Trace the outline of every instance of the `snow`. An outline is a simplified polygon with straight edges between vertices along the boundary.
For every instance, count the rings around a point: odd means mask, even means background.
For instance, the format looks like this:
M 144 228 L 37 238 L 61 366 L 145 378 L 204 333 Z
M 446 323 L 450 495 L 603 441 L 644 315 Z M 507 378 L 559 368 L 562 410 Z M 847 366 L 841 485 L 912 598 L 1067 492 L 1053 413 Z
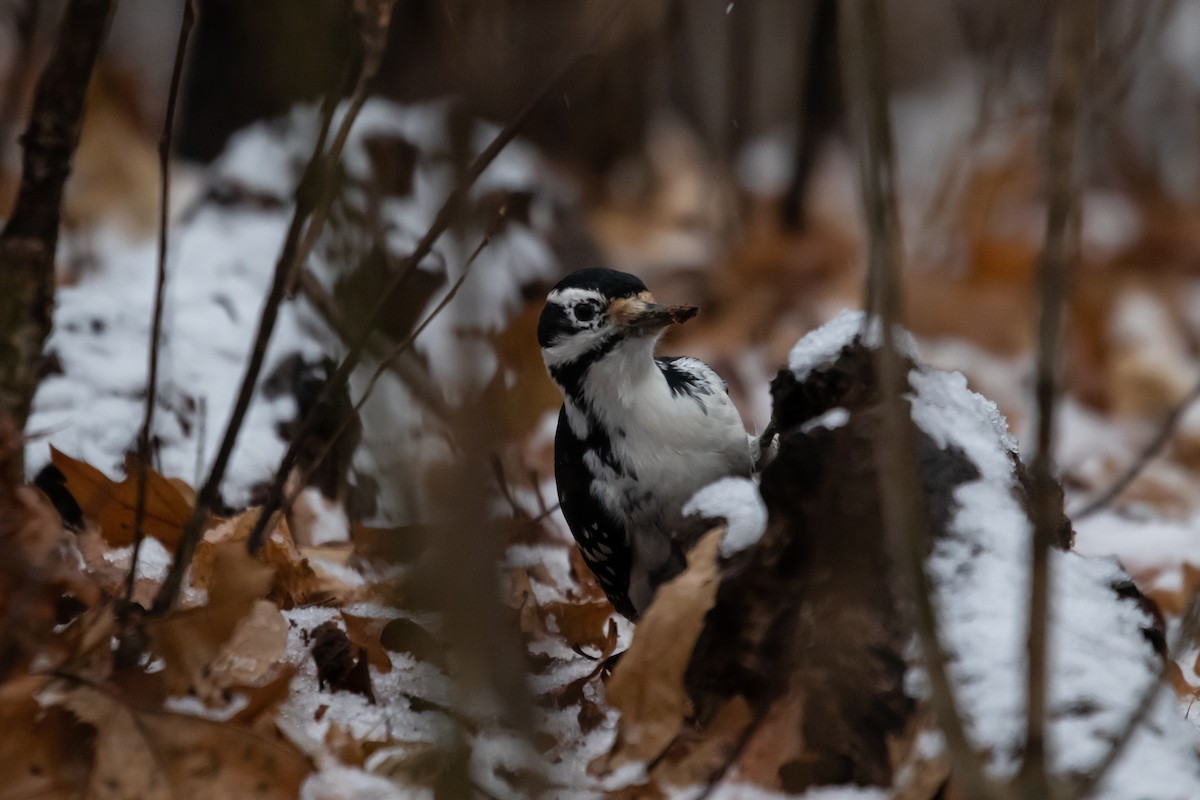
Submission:
M 351 797 L 360 800 L 414 800 L 433 796 L 432 790 L 424 790 L 411 786 L 401 787 L 385 778 L 357 768 L 336 766 L 324 769 L 310 775 L 301 788 L 300 800 L 346 800 Z
M 317 110 L 305 106 L 280 119 L 255 125 L 237 134 L 204 177 L 209 190 L 172 231 L 155 436 L 159 443 L 155 465 L 162 473 L 198 483 L 218 450 L 253 341 L 261 309 L 290 218 L 292 193 L 316 136 Z M 28 429 L 38 433 L 27 446 L 27 462 L 31 476 L 49 461 L 49 444 L 117 478 L 142 416 L 156 257 L 155 243 L 130 241 L 111 228 L 102 228 L 88 244 L 99 266 L 58 290 L 54 329 L 46 347 L 62 364 L 62 373 L 45 378 L 38 391 Z M 484 386 L 496 369 L 497 357 L 486 335 L 501 329 L 521 306 L 523 286 L 559 272 L 544 229 L 510 223 L 484 250 L 457 298 L 414 344 L 429 361 L 434 383 L 451 387 L 447 400 L 456 402 Z M 366 203 L 360 184 L 372 171 L 364 143 L 369 135 L 405 136 L 419 150 L 411 194 L 401 199 L 386 196 L 380 204 L 381 226 L 401 259 L 424 232 L 453 184 L 453 166 L 445 156 L 447 104 L 404 107 L 378 99 L 365 104 L 347 142 L 343 160 L 351 180 L 334 204 L 329 228 L 310 260 L 310 268 L 329 288 L 354 260 L 333 246 L 352 241 L 357 248 L 370 246 L 364 230 L 331 232 L 334 218 Z M 368 475 L 386 476 L 401 452 L 409 469 L 449 457 L 446 435 L 407 388 L 389 374 L 363 410 L 365 444 L 355 456 L 355 468 Z M 227 503 L 245 506 L 254 486 L 271 478 L 285 448 L 278 427 L 296 416 L 296 403 L 286 391 L 266 397 L 259 387 L 242 428 L 222 488 Z M 310 362 L 342 355 L 343 347 L 305 300 L 283 303 L 261 375 L 265 382 L 286 358 L 299 354 Z M 545 208 L 565 201 L 534 150 L 516 141 L 502 152 L 473 189 L 473 197 L 500 190 L 523 190 L 534 194 L 534 219 L 552 220 Z M 448 279 L 425 306 L 430 310 L 448 291 L 483 234 L 478 224 L 444 235 L 422 268 L 445 270 Z M 394 491 L 378 498 L 378 524 L 406 522 L 421 512 Z M 373 364 L 367 363 L 350 379 L 354 397 L 362 390 Z M 480 125 L 475 142 L 481 149 L 495 129 Z
M 738 477 L 727 477 L 714 482 L 698 490 L 682 508 L 684 516 L 698 516 L 717 519 L 722 518 L 726 521 L 727 529 L 720 546 L 720 552 L 723 557 L 728 557 L 757 543 L 766 529 L 767 519 L 767 510 L 756 483 L 750 479 Z
M 916 367 L 909 374 L 913 420 L 940 449 L 955 448 L 974 464 L 980 474 L 954 491 L 955 505 L 946 534 L 936 541 L 926 566 L 934 583 L 941 630 L 950 659 L 950 670 L 968 731 L 977 748 L 989 755 L 989 770 L 998 777 L 1011 776 L 1019 766 L 1024 726 L 1025 646 L 1031 525 L 1015 494 L 1017 446 L 995 404 L 968 389 L 963 375 Z M 1140 631 L 1151 620 L 1135 603 L 1120 600 L 1110 585 L 1127 577 L 1112 558 L 1089 558 L 1079 552 L 1052 552 L 1050 723 L 1051 755 L 1056 772 L 1085 772 L 1098 762 L 1132 710 L 1142 688 L 1157 678 L 1160 664 Z M 1199 736 L 1168 692 L 1161 697 L 1125 755 L 1094 796 L 1104 798 L 1178 798 L 1180 788 L 1200 782 Z M 831 361 L 860 335 L 863 314 L 844 314 L 801 340 L 791 353 L 790 367 L 801 378 Z M 1113 515 L 1101 515 L 1083 530 L 1084 552 L 1101 552 L 1111 547 Z M 1155 522 L 1160 548 L 1179 546 L 1187 537 L 1185 523 L 1176 528 Z M 914 666 L 907 677 L 908 690 L 920 697 L 929 694 L 924 669 Z M 1156 543 L 1151 537 L 1148 557 L 1153 558 Z
M 994 405 L 968 389 L 961 375 L 917 370 L 910 372 L 915 422 L 940 445 L 960 448 L 980 471 L 980 477 L 955 491 L 956 506 L 946 537 L 937 542 L 927 565 L 935 584 L 942 629 L 952 661 L 951 669 L 969 730 L 977 746 L 991 753 L 990 770 L 999 775 L 1011 775 L 1018 766 L 1023 732 L 1023 698 L 1030 525 L 1013 492 L 1015 445 Z M 1050 733 L 1052 757 L 1057 772 L 1084 772 L 1099 760 L 1131 711 L 1141 688 L 1158 677 L 1158 661 L 1140 632 L 1150 621 L 1135 603 L 1120 600 L 1110 586 L 1127 576 L 1111 559 L 1086 558 L 1075 552 L 1052 552 Z M 1168 697 L 1154 707 L 1149 723 L 1138 732 L 1128 753 L 1095 796 L 1113 798 L 1176 798 L 1178 787 L 1200 780 L 1200 763 L 1194 757 L 1198 736 Z M 920 674 L 913 672 L 913 686 L 921 684 Z
M 848 344 L 865 332 L 867 316 L 865 312 L 843 310 L 828 322 L 805 335 L 791 349 L 788 359 L 788 367 L 798 381 L 803 381 L 813 372 L 834 361 Z M 915 340 L 908 332 L 896 326 L 894 334 L 895 346 L 900 353 L 910 358 L 917 358 L 918 349 Z M 881 337 L 878 321 L 872 323 L 864 341 L 869 344 L 877 343 Z
M 1200 514 L 1194 513 L 1182 519 L 1164 519 L 1157 516 L 1137 516 L 1127 511 L 1104 510 L 1077 523 L 1076 551 L 1084 555 L 1117 556 L 1124 567 L 1134 574 L 1180 563 L 1200 564 Z
M 841 407 L 829 409 L 829 410 L 805 422 L 801 427 L 801 432 L 808 433 L 819 429 L 832 430 L 842 427 L 849 422 L 850 414 L 848 410 Z

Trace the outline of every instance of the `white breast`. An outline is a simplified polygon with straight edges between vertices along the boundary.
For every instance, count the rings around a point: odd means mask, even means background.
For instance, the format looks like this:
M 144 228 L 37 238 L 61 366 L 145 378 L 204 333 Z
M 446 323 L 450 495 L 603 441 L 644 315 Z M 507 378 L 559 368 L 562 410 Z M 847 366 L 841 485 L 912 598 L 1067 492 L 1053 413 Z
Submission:
M 599 470 L 595 490 L 609 510 L 630 522 L 633 529 L 653 528 L 667 532 L 682 521 L 681 507 L 698 489 L 724 476 L 751 474 L 752 459 L 745 427 L 716 374 L 700 362 L 689 359 L 690 369 L 711 391 L 697 398 L 674 394 L 660 370 L 646 352 L 617 352 L 593 366 L 584 380 L 585 395 L 593 401 L 592 412 L 608 433 L 615 454 L 628 469 L 624 477 L 607 468 Z

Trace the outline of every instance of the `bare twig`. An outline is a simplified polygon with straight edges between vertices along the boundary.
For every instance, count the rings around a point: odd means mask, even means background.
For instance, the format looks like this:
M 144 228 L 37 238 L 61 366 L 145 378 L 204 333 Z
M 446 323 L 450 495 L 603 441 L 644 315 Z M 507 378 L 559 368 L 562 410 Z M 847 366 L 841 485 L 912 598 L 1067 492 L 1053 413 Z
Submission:
M 1200 630 L 1200 586 L 1192 590 L 1177 630 L 1164 659 L 1162 672 L 1153 678 L 1143 691 L 1126 722 L 1113 739 L 1109 750 L 1074 788 L 1068 795 L 1069 800 L 1081 800 L 1091 795 L 1099 786 L 1124 753 L 1133 736 L 1144 722 L 1156 703 L 1162 691 L 1168 686 L 1169 670 L 1171 665 L 1187 648 Z
M 445 398 L 440 389 L 430 378 L 424 366 L 411 357 L 389 356 L 390 347 L 387 339 L 377 331 L 372 331 L 365 350 L 371 357 L 386 365 L 415 396 L 425 409 L 444 421 L 448 415 Z M 356 333 L 343 317 L 334 299 L 310 270 L 300 269 L 297 286 L 303 296 L 339 338 L 345 342 L 352 341 Z
M 1178 425 L 1186 411 L 1200 399 L 1200 382 L 1197 382 L 1185 397 L 1164 418 L 1155 436 L 1149 441 L 1124 473 L 1115 480 L 1106 490 L 1078 510 L 1069 515 L 1073 520 L 1078 521 L 1094 514 L 1110 505 L 1142 472 L 1150 462 L 1159 455 L 1173 436 Z
M 502 128 L 488 145 L 470 164 L 458 185 L 446 198 L 430 226 L 409 255 L 400 263 L 372 309 L 336 371 L 326 383 L 308 415 L 297 427 L 296 433 L 277 470 L 267 495 L 263 511 L 248 544 L 254 553 L 264 540 L 266 527 L 284 502 L 283 488 L 300 455 L 303 445 L 318 423 L 320 415 L 315 412 L 331 400 L 348 382 L 350 375 L 360 362 L 374 327 L 383 316 L 398 286 L 402 284 L 409 270 L 414 268 L 426 257 L 459 212 L 471 187 L 496 157 L 516 136 L 535 109 L 560 86 L 565 79 L 591 52 L 585 51 L 568 60 L 521 111 Z M 624 4 L 614 4 L 613 9 L 621 9 Z
M 323 102 L 318 134 L 314 149 L 295 191 L 295 207 L 260 317 L 253 345 L 234 406 L 214 462 L 198 494 L 193 512 L 186 524 L 175 552 L 171 567 L 155 598 L 152 614 L 164 614 L 173 607 L 210 511 L 218 499 L 221 483 L 256 386 L 284 294 L 285 288 L 305 225 L 327 188 L 320 179 L 325 173 L 322 167 L 325 147 L 341 87 L 340 83 L 332 89 Z
M 995 793 L 968 738 L 949 675 L 925 560 L 929 545 L 930 521 L 920 477 L 916 433 L 904 395 L 908 384 L 904 363 L 895 345 L 895 327 L 902 324 L 902 301 L 898 259 L 900 230 L 894 190 L 892 142 L 884 67 L 885 40 L 880 0 L 858 0 L 846 8 L 842 50 L 848 76 L 848 86 L 858 146 L 862 200 L 869 232 L 867 303 L 869 312 L 868 333 L 877 322 L 882 334 L 882 346 L 875 350 L 875 363 L 882 396 L 883 423 L 877 444 L 879 485 L 885 526 L 911 594 L 915 626 L 931 688 L 932 700 L 957 776 L 968 797 L 987 798 Z
M 38 369 L 43 345 L 52 325 L 55 278 L 55 264 L 63 191 L 81 131 L 85 95 L 110 17 L 113 0 L 71 0 L 66 7 L 55 47 L 39 81 L 27 130 L 22 140 L 24 145 L 21 184 L 15 205 L 0 237 L 0 414 L 9 414 L 19 431 L 25 426 L 38 380 Z M 23 480 L 23 460 L 18 452 L 10 461 L 13 480 Z
M 1047 699 L 1049 692 L 1048 649 L 1050 620 L 1049 605 L 1052 582 L 1050 555 L 1061 514 L 1053 468 L 1055 413 L 1069 270 L 1077 255 L 1078 188 L 1076 174 L 1079 104 L 1087 53 L 1088 39 L 1084 13 L 1086 0 L 1060 0 L 1055 9 L 1054 49 L 1051 68 L 1051 104 L 1046 146 L 1048 192 L 1045 240 L 1038 267 L 1041 301 L 1036 379 L 1037 433 L 1035 457 L 1031 466 L 1032 494 L 1031 578 L 1027 638 L 1026 730 L 1024 758 L 1016 783 L 1024 797 L 1040 800 L 1053 796 L 1046 742 Z
M 160 184 L 160 207 L 158 241 L 158 256 L 154 303 L 149 350 L 147 389 L 143 419 L 137 442 L 138 456 L 134 530 L 134 542 L 126 588 L 126 600 L 132 599 L 140 551 L 144 537 L 143 527 L 145 512 L 148 471 L 151 458 L 151 438 L 158 386 L 158 369 L 168 248 L 170 165 L 176 108 L 189 38 L 195 19 L 193 0 L 184 0 L 181 21 L 169 90 L 163 130 L 159 142 Z

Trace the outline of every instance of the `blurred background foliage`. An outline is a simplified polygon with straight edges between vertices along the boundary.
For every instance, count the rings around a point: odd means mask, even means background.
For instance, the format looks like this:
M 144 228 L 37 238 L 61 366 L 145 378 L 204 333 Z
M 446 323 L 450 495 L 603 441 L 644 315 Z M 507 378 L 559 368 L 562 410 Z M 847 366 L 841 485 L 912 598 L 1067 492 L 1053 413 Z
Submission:
M 768 414 L 766 383 L 798 335 L 860 299 L 863 238 L 838 65 L 838 4 L 832 0 L 647 0 L 616 8 L 606 0 L 401 0 L 395 6 L 385 60 L 371 92 L 405 103 L 453 96 L 457 114 L 501 122 L 515 115 L 563 63 L 584 50 L 595 51 L 554 96 L 539 106 L 523 130 L 578 200 L 552 231 L 561 271 L 602 262 L 641 274 L 661 295 L 698 302 L 706 314 L 678 333 L 673 346 L 709 358 L 726 375 L 750 425 L 762 427 Z M 965 0 L 887 1 L 888 69 L 895 122 L 910 321 L 934 363 L 961 369 L 1022 428 L 1034 315 L 1032 271 L 1043 233 L 1040 137 L 1046 118 L 1047 13 L 1045 3 Z M 1093 4 L 1094 62 L 1087 65 L 1080 270 L 1074 283 L 1067 383 L 1069 402 L 1128 421 L 1130 438 L 1184 397 L 1196 378 L 1200 170 L 1200 3 L 1183 0 L 1124 1 Z M 178 131 L 178 155 L 199 167 L 219 154 L 232 133 L 345 85 L 355 47 L 350 3 L 333 0 L 200 0 Z M 82 230 L 113 219 L 142 237 L 154 231 L 155 153 L 180 5 L 152 0 L 124 0 L 115 16 L 93 95 L 67 206 L 68 226 Z M 57 0 L 4 0 L 0 5 L 1 134 L 0 215 L 13 197 L 22 114 L 63 4 Z M 523 287 L 530 305 L 496 341 L 505 358 L 534 375 L 540 370 L 530 335 L 545 280 Z M 557 402 L 548 384 L 530 379 L 523 397 L 504 399 L 526 432 Z M 1172 452 L 1183 467 L 1200 462 L 1199 417 L 1182 425 Z M 1114 469 L 1109 455 L 1090 453 L 1088 466 L 1066 476 L 1086 490 Z M 1191 485 L 1186 469 L 1166 482 Z

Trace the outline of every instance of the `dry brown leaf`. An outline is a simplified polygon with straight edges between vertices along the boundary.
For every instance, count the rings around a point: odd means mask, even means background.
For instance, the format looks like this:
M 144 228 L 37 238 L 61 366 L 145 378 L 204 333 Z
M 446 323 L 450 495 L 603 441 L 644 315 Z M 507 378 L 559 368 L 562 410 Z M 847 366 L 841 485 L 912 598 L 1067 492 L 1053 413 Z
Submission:
M 97 522 L 106 541 L 113 546 L 124 546 L 133 543 L 137 485 L 136 461 L 130 457 L 126 463 L 126 478 L 120 483 L 114 482 L 92 466 L 72 458 L 51 447 L 51 462 L 66 478 L 66 486 L 79 505 L 85 516 Z M 147 470 L 145 513 L 143 528 L 144 533 L 160 540 L 170 549 L 177 545 L 184 525 L 192 514 L 192 505 L 184 496 L 174 482 L 151 470 Z
M 506 604 L 518 612 L 518 628 L 528 640 L 535 640 L 549 635 L 532 587 L 529 572 L 522 567 L 508 571 L 508 593 Z
M 316 569 L 294 544 L 285 522 L 279 522 L 266 539 L 259 557 L 263 563 L 275 571 L 268 597 L 284 608 L 357 599 L 354 590 L 339 579 Z M 232 519 L 224 520 L 209 531 L 197 549 L 193 564 L 193 585 L 205 587 L 210 576 L 213 549 L 225 543 L 238 543 L 244 546 L 259 517 L 260 509 L 253 508 Z
M 288 625 L 278 607 L 272 602 L 260 599 L 254 601 L 249 613 L 237 624 L 232 635 L 210 667 L 207 677 L 216 686 L 222 688 L 255 684 L 267 675 L 281 658 L 286 648 L 288 639 Z
M 1143 593 L 1156 604 L 1163 615 L 1169 618 L 1181 616 L 1190 597 L 1200 583 L 1200 567 L 1185 562 L 1181 566 L 1181 582 L 1177 588 L 1151 588 Z
M 0 742 L 0 800 L 72 800 L 82 796 L 87 784 L 92 762 L 91 734 L 63 709 L 40 709 L 34 697 L 45 684 L 45 678 L 27 676 L 0 686 L 0 727 L 4 732 Z
M 616 645 L 616 628 L 609 625 L 614 613 L 612 605 L 607 601 L 589 601 L 578 603 L 552 601 L 539 606 L 545 616 L 553 618 L 560 634 L 569 645 L 579 647 L 592 647 L 602 652 L 600 658 L 605 658 L 612 653 Z
M 445 669 L 447 656 L 445 643 L 436 637 L 420 624 L 408 618 L 400 617 L 386 622 L 378 637 L 378 642 L 386 651 L 407 653 L 419 661 L 425 661 Z
M 290 696 L 290 683 L 296 671 L 291 665 L 284 665 L 269 682 L 257 687 L 239 687 L 242 694 L 246 696 L 247 702 L 230 720 L 238 724 L 250 727 L 254 727 L 265 718 L 273 728 L 275 721 L 268 716 L 275 708 Z
M 390 621 L 386 619 L 356 616 L 343 611 L 341 615 L 348 639 L 355 647 L 366 651 L 370 665 L 385 674 L 391 671 L 392 667 L 391 661 L 382 642 L 382 633 Z
M 71 619 L 100 601 L 100 587 L 93 578 L 82 571 L 74 536 L 63 528 L 60 517 L 45 496 L 35 489 L 3 483 L 0 487 L 0 617 L 4 620 L 5 670 L 17 669 L 35 657 L 48 664 L 59 664 L 71 655 L 69 637 L 58 637 L 53 632 L 55 626 Z M 0 452 L 0 469 L 8 468 Z M 7 676 L 0 671 L 0 680 Z
M 717 552 L 725 530 L 722 526 L 705 535 L 689 555 L 687 570 L 660 588 L 654 602 L 637 626 L 632 643 L 618 664 L 607 686 L 606 695 L 610 704 L 621 712 L 618 736 L 608 762 L 611 767 L 632 761 L 647 761 L 659 755 L 675 737 L 690 709 L 690 703 L 683 685 L 683 678 L 706 615 L 714 603 L 718 582 Z
M 56 703 L 96 729 L 96 759 L 88 796 L 94 800 L 114 800 L 137 797 L 141 800 L 205 800 L 214 796 L 287 800 L 297 797 L 301 783 L 311 768 L 307 759 L 292 746 L 233 724 L 167 712 L 138 710 L 95 688 L 81 684 L 47 700 Z
M 323 690 L 353 692 L 363 696 L 371 703 L 376 702 L 368 666 L 368 657 L 365 648 L 355 648 L 345 632 L 334 621 L 326 621 L 312 630 L 309 637 L 313 659 L 317 667 L 318 687 Z
M 150 622 L 145 626 L 154 650 L 165 662 L 164 672 L 172 691 L 179 693 L 193 691 L 204 700 L 216 699 L 225 687 L 244 682 L 240 668 L 220 666 L 226 653 L 234 662 L 243 657 L 254 663 L 249 671 L 261 675 L 281 655 L 287 640 L 286 624 L 273 604 L 263 600 L 271 585 L 274 570 L 250 557 L 241 542 L 229 541 L 213 546 L 207 605 L 178 611 L 163 619 Z M 232 652 L 236 633 L 244 621 L 249 627 L 236 644 L 245 651 Z

